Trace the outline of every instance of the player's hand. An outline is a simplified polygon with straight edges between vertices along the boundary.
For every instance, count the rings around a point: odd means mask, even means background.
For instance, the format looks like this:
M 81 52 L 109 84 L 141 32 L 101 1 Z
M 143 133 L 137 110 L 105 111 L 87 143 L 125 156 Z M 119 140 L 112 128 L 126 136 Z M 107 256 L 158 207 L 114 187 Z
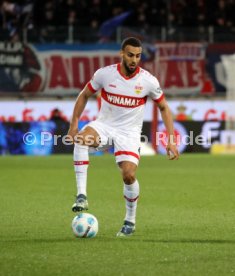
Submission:
M 70 141 L 74 143 L 75 138 L 78 133 L 78 130 L 76 129 L 69 128 L 67 135 L 69 141 Z
M 179 156 L 179 153 L 177 148 L 176 143 L 169 143 L 169 141 L 166 147 L 167 155 L 169 160 L 178 160 Z

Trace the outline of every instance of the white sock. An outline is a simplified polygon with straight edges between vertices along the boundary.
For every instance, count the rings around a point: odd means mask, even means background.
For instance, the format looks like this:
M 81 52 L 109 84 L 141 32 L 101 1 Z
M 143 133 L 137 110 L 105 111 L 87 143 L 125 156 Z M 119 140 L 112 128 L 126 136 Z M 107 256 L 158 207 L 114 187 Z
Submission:
M 82 194 L 87 195 L 87 191 L 86 186 L 87 188 L 87 171 L 89 163 L 89 157 L 88 150 L 88 146 L 82 145 L 80 145 L 75 143 L 74 150 L 74 168 L 76 176 L 77 190 L 77 195 Z
M 136 215 L 137 202 L 139 195 L 139 184 L 137 179 L 134 183 L 129 185 L 125 184 L 124 185 L 124 196 L 126 203 L 126 213 L 125 220 L 135 223 Z

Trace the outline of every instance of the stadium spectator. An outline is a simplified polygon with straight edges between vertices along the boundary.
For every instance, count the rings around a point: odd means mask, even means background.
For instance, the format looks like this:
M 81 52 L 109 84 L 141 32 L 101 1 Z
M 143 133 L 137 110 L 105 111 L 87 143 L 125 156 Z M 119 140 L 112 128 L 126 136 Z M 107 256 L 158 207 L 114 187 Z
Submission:
M 33 0 L 25 0 L 21 1 L 1 1 L 0 8 L 0 18 L 1 28 L 3 31 L 6 30 L 6 39 L 12 40 L 14 43 L 14 41 L 18 41 L 19 34 L 22 29 L 29 29 L 33 28 L 33 17 L 32 13 L 33 7 Z
M 61 111 L 62 110 L 60 110 L 57 108 L 56 108 L 52 110 L 49 120 L 54 121 L 66 121 L 66 120 Z

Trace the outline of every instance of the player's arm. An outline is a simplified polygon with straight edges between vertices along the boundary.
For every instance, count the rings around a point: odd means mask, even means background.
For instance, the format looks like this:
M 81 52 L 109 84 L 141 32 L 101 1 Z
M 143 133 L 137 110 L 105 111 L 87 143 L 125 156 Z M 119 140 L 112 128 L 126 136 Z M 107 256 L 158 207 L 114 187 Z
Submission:
M 72 117 L 70 123 L 69 132 L 68 130 L 68 135 L 74 138 L 75 136 L 78 132 L 78 122 L 81 115 L 86 105 L 89 98 L 90 97 L 95 93 L 89 89 L 87 84 L 82 91 L 81 91 L 76 100 L 73 111 Z
M 169 136 L 168 139 L 168 143 L 166 148 L 167 152 L 167 154 L 170 160 L 178 159 L 179 157 L 179 153 L 176 144 L 176 140 L 174 135 L 174 131 L 173 120 L 171 112 L 169 107 L 165 98 L 163 98 L 158 104 L 158 106 L 160 110 L 162 118 L 166 128 L 167 132 Z

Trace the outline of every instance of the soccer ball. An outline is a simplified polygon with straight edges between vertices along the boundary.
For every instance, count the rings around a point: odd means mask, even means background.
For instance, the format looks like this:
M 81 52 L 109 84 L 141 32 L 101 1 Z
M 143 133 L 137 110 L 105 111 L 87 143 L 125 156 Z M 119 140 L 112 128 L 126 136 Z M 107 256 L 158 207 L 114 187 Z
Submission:
M 98 232 L 98 222 L 95 216 L 91 214 L 87 213 L 81 213 L 74 217 L 74 218 L 72 221 L 72 229 L 75 236 L 83 238 L 90 238 L 95 237 Z

